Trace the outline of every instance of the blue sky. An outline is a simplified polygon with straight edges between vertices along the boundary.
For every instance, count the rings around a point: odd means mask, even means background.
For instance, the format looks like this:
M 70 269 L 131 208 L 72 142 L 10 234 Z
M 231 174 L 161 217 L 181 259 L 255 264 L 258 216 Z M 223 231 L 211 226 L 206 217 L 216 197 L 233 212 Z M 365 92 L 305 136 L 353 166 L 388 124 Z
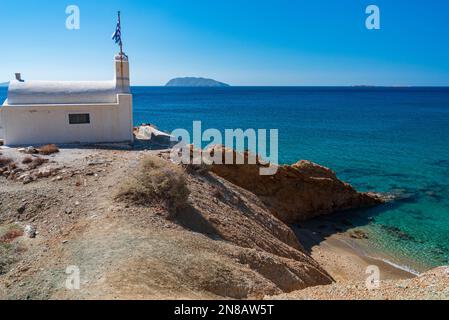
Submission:
M 73 0 L 69 2 L 58 0 L 0 0 L 0 19 L 2 58 L 0 65 L 0 82 L 10 80 L 15 72 L 22 72 L 24 79 L 63 80 L 99 80 L 112 78 L 112 58 L 117 49 L 111 37 L 115 27 L 117 9 L 122 11 L 125 52 L 130 56 L 133 85 L 161 85 L 173 77 L 184 76 L 198 76 L 209 77 L 236 85 L 449 85 L 449 0 L 370 0 L 323 0 L 319 1 L 293 0 L 229 0 L 225 1 L 207 0 L 107 0 Z M 365 25 L 365 8 L 372 3 L 380 7 L 381 13 L 381 30 L 366 30 Z M 81 30 L 70 31 L 65 28 L 66 7 L 72 4 L 78 5 L 81 12 Z

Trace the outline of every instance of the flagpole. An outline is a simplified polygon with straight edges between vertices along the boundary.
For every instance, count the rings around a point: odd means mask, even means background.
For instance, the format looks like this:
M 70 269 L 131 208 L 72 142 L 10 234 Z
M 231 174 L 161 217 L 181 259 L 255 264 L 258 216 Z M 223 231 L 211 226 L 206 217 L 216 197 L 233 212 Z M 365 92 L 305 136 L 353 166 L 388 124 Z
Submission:
M 120 70 L 121 75 L 122 89 L 124 89 L 124 83 L 123 66 L 123 48 L 121 32 L 121 14 L 119 10 L 118 12 L 118 23 L 120 27 L 120 44 L 119 42 L 120 48 L 120 56 L 121 72 Z
M 122 12 L 118 11 L 118 23 L 120 27 L 120 44 L 119 42 L 120 50 L 120 54 L 122 57 L 123 53 L 122 41 L 121 32 L 121 13 Z

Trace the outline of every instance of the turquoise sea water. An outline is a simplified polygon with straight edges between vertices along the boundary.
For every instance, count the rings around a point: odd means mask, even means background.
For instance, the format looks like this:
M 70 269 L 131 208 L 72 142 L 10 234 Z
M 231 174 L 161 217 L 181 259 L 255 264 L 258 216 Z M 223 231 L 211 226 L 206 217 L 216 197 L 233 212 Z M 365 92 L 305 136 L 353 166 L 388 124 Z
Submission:
M 368 232 L 372 240 L 380 249 L 389 250 L 399 256 L 418 262 L 422 269 L 449 263 L 449 88 L 298 88 L 292 87 L 192 88 L 133 87 L 135 124 L 154 123 L 161 129 L 170 131 L 176 128 L 191 129 L 193 120 L 201 120 L 204 128 L 216 128 L 222 130 L 226 128 L 248 128 L 279 129 L 280 162 L 290 164 L 302 159 L 307 159 L 332 168 L 340 177 L 362 191 L 375 191 L 395 194 L 400 200 L 375 209 L 358 211 L 352 214 L 350 220 Z M 5 98 L 5 90 L 0 88 L 0 99 Z

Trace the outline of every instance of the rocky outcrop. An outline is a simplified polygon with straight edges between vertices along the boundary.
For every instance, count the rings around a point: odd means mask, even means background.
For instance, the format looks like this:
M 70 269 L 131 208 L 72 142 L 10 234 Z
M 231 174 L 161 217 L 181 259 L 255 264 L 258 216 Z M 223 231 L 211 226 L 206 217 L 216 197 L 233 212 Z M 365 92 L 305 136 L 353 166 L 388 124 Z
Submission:
M 225 180 L 212 174 L 206 175 L 191 173 L 188 178 L 188 187 L 191 192 L 190 199 L 191 207 L 182 210 L 174 217 L 174 221 L 188 229 L 198 233 L 205 234 L 216 240 L 220 239 L 239 248 L 246 248 L 245 250 L 235 249 L 233 256 L 238 262 L 261 275 L 267 281 L 275 284 L 278 289 L 287 292 L 310 286 L 329 284 L 333 281 L 332 277 L 312 258 L 307 254 L 290 228 L 271 213 L 256 195 Z
M 269 208 L 272 213 L 283 222 L 292 223 L 301 221 L 318 216 L 344 210 L 352 209 L 380 204 L 384 201 L 377 195 L 369 193 L 359 193 L 350 185 L 339 180 L 332 170 L 308 161 L 301 161 L 292 165 L 279 166 L 276 174 L 271 176 L 261 176 L 259 170 L 264 164 L 222 165 L 212 165 L 211 169 L 214 173 L 235 184 L 256 194 Z M 244 153 L 245 163 L 247 163 L 249 153 Z M 225 148 L 223 154 L 234 151 Z

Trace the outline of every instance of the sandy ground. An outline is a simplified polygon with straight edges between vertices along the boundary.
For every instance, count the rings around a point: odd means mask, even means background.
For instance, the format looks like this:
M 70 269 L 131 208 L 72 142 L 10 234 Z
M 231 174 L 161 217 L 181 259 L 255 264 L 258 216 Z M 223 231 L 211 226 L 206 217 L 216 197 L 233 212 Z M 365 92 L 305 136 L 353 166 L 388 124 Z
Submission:
M 417 277 L 409 279 L 397 280 L 386 280 L 380 281 L 376 287 L 368 288 L 364 283 L 359 281 L 337 282 L 331 285 L 315 287 L 276 296 L 268 298 L 271 300 L 449 300 L 449 267 L 440 267 L 424 273 Z
M 365 281 L 369 275 L 368 268 L 374 266 L 378 268 L 380 273 L 380 280 L 393 280 L 406 279 L 416 277 L 417 273 L 413 273 L 406 269 L 394 264 L 388 262 L 391 258 L 385 253 L 374 249 L 372 241 L 365 233 L 347 219 L 351 212 L 339 213 L 330 217 L 326 217 L 314 219 L 304 222 L 300 225 L 296 225 L 292 227 L 300 242 L 306 250 L 337 282 L 358 281 Z
M 310 255 L 337 281 L 330 285 L 318 286 L 279 295 L 266 297 L 267 300 L 449 300 L 449 267 L 442 267 L 424 272 L 419 275 L 409 272 L 383 261 L 384 253 L 372 251 L 366 252 L 365 240 L 353 239 L 350 231 L 342 232 L 336 232 L 323 238 L 319 233 L 321 228 L 304 229 L 296 227 L 295 231 L 304 247 L 308 248 Z M 366 268 L 376 266 L 379 271 L 379 281 L 374 284 L 368 281 L 371 275 Z
M 368 256 L 357 242 L 357 240 L 351 239 L 347 233 L 338 233 L 328 237 L 317 245 L 312 246 L 310 253 L 313 258 L 338 282 L 344 282 L 356 280 L 363 281 L 370 275 L 367 273 L 368 267 L 375 266 L 379 268 L 381 280 L 391 280 L 406 279 L 415 277 L 416 275 L 385 262 L 380 258 L 376 258 L 376 253 L 372 253 Z M 314 238 L 313 244 L 317 241 L 313 231 L 301 230 L 301 237 L 303 245 L 306 238 Z

